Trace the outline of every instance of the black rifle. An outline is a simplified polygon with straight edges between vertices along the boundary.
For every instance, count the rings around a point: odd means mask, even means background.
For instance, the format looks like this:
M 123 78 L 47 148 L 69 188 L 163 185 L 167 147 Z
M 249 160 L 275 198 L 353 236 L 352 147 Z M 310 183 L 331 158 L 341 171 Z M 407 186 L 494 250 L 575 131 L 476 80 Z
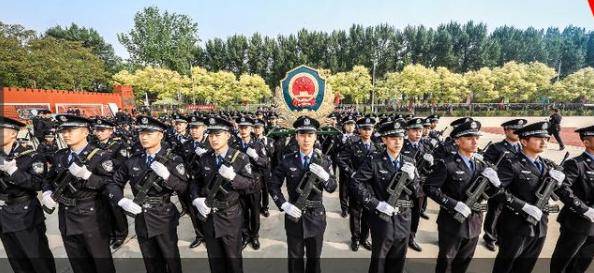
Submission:
M 299 194 L 299 196 L 294 205 L 294 206 L 303 211 L 307 206 L 308 199 L 312 192 L 322 193 L 322 190 L 317 187 L 319 183 L 320 178 L 314 174 L 308 169 L 305 174 L 301 178 L 301 179 L 295 191 Z M 315 155 L 316 152 L 314 150 L 314 156 L 312 156 L 312 162 L 321 166 L 321 165 L 318 161 L 314 162 L 314 159 L 317 159 Z M 289 219 L 296 223 L 300 220 L 299 219 L 288 215 Z M 320 157 L 322 155 L 317 155 Z
M 208 207 L 210 207 L 213 212 L 215 212 L 221 209 L 226 209 L 228 204 L 227 202 L 221 201 L 216 200 L 216 196 L 220 193 L 227 196 L 228 192 L 224 187 L 228 180 L 223 177 L 217 172 L 214 178 L 210 180 L 205 189 L 206 194 L 206 198 L 205 202 Z M 230 163 L 223 159 L 222 165 L 226 165 L 231 166 L 237 157 L 239 152 L 236 151 L 232 158 Z M 197 214 L 199 221 L 206 222 L 207 218 L 200 213 Z
M 401 171 L 393 175 L 386 190 L 389 196 L 386 202 L 391 206 L 395 208 L 404 208 L 404 202 L 399 200 L 401 194 L 404 192 L 410 196 L 413 192 L 407 187 L 410 180 L 408 174 Z M 390 222 L 391 216 L 380 212 L 379 216 L 383 221 Z
M 557 185 L 558 182 L 549 175 L 547 174 L 540 185 L 535 194 L 538 199 L 534 205 L 538 208 L 543 212 L 550 213 L 557 213 L 561 210 L 558 205 L 548 205 L 549 199 L 553 199 L 554 201 L 558 201 L 559 197 L 553 192 L 559 188 Z M 560 171 L 563 171 L 562 165 L 566 161 L 569 156 L 569 152 L 566 152 L 565 156 L 559 165 L 555 165 L 554 162 L 550 167 L 554 168 Z M 529 215 L 528 214 L 526 219 L 530 224 L 535 225 L 539 222 L 536 219 Z
M 467 199 L 463 202 L 472 210 L 477 212 L 486 211 L 486 204 L 481 204 L 482 199 L 488 199 L 489 197 L 486 193 L 487 188 L 491 184 L 489 180 L 481 174 L 474 180 L 470 186 L 466 191 Z M 501 154 L 495 164 L 490 164 L 481 160 L 480 161 L 490 167 L 496 170 L 501 161 L 502 161 L 509 152 L 505 151 L 505 152 Z M 455 212 L 454 219 L 461 223 L 462 223 L 466 220 L 465 216 L 458 212 Z
M 482 155 L 483 155 L 490 146 L 492 145 L 493 141 L 489 141 L 484 147 L 484 148 L 481 149 L 477 152 Z
M 157 175 L 150 167 L 145 170 L 139 183 L 135 184 L 136 192 L 133 201 L 137 204 L 141 206 L 145 203 L 148 197 L 148 194 L 151 189 L 155 189 L 157 192 L 161 192 L 163 189 L 161 185 L 165 182 L 159 175 Z M 155 161 L 163 164 L 164 166 L 170 159 L 170 151 L 168 151 L 165 156 L 155 155 Z

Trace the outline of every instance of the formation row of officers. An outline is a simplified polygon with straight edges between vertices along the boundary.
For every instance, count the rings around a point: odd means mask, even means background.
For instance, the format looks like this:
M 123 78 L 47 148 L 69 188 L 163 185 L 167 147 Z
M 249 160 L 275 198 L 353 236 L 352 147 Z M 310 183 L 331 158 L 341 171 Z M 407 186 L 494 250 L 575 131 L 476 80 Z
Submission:
M 17 143 L 17 135 L 24 123 L 0 116 L 3 148 L 0 152 L 0 237 L 14 272 L 55 272 L 54 260 L 48 244 L 44 214 L 58 209 L 59 229 L 73 272 L 115 272 L 110 247 L 119 247 L 128 234 L 126 215 L 134 217 L 135 229 L 147 272 L 182 272 L 177 231 L 180 213 L 170 198 L 177 194 L 184 212 L 191 217 L 196 236 L 190 247 L 206 244 L 211 272 L 243 272 L 242 249 L 249 245 L 255 249 L 259 248 L 260 215 L 268 217 L 268 196 L 285 215 L 289 272 L 319 272 L 326 221 L 323 192 L 340 191 L 342 215 L 349 218 L 352 239 L 351 248 L 355 251 L 361 246 L 371 250 L 369 272 L 403 272 L 408 247 L 420 251 L 415 235 L 429 197 L 440 205 L 437 221 L 439 239 L 436 272 L 466 272 L 478 243 L 482 227 L 487 248 L 499 247 L 492 272 L 531 272 L 543 247 L 547 233 L 548 215 L 553 206 L 539 204 L 543 184 L 553 182 L 555 195 L 564 203 L 558 218 L 561 228 L 550 266 L 550 272 L 586 272 L 594 254 L 594 126 L 577 129 L 586 151 L 560 165 L 541 156 L 549 137 L 549 122 L 528 123 L 522 118 L 502 123 L 506 138 L 479 152 L 480 122 L 467 117 L 451 122 L 452 131 L 445 140 L 435 128 L 440 117 L 416 118 L 386 117 L 376 124 L 375 118 L 348 116 L 341 120 L 342 134 L 325 136 L 318 120 L 303 115 L 293 123 L 295 135 L 273 139 L 264 135 L 266 120 L 241 115 L 235 120 L 218 116 L 176 117 L 172 126 L 150 116 L 138 116 L 126 137 L 113 137 L 117 123 L 103 119 L 91 120 L 79 116 L 57 115 L 59 133 L 68 147 L 51 151 L 51 141 L 44 141 L 37 152 Z M 483 225 L 483 205 L 468 205 L 469 194 L 480 180 L 489 182 L 481 199 L 488 199 L 488 211 Z M 406 182 L 395 197 L 394 187 L 396 179 Z M 134 198 L 125 197 L 123 190 L 129 182 Z M 89 143 L 91 127 L 95 137 Z M 333 174 L 338 167 L 339 179 Z

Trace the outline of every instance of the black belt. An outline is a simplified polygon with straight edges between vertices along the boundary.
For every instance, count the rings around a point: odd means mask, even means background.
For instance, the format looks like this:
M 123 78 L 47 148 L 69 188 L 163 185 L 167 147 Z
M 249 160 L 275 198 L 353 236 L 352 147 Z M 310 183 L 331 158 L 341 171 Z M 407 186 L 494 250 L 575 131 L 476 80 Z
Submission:
M 207 206 L 211 207 L 213 212 L 221 211 L 225 211 L 225 210 L 238 204 L 239 204 L 239 199 L 235 199 L 235 200 L 228 201 L 224 201 L 214 200 L 210 202 L 208 202 Z
M 322 201 L 316 201 L 306 200 L 304 209 L 310 209 L 323 208 L 323 206 Z
M 7 205 L 11 205 L 21 203 L 30 202 L 34 197 L 30 195 L 28 195 L 16 197 L 2 196 L 0 194 L 0 200 L 5 202 L 4 203 Z
M 170 198 L 169 194 L 164 196 L 146 197 L 142 205 L 144 207 L 151 207 L 162 206 L 162 205 L 170 203 Z
M 60 196 L 57 201 L 56 199 L 55 201 L 61 204 L 69 207 L 73 207 L 80 203 L 82 203 L 93 202 L 97 200 L 97 195 L 95 194 L 93 195 L 88 197 L 82 198 L 70 198 L 62 196 Z

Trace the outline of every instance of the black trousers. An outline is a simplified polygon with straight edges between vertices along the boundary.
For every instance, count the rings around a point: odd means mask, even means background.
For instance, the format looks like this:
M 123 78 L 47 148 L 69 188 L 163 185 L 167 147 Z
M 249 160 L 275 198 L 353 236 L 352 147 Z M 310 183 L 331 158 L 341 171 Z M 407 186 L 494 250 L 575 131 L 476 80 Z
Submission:
M 339 196 L 341 212 L 345 212 L 348 211 L 349 205 L 349 188 L 348 190 L 349 185 L 350 177 L 346 176 L 341 170 L 339 173 L 339 182 L 338 180 L 339 188 Z
M 472 260 L 478 241 L 478 237 L 470 238 L 464 238 L 440 231 L 438 234 L 438 246 L 439 248 L 435 273 L 440 273 L 444 272 L 461 273 L 466 272 Z
M 44 223 L 22 231 L 6 233 L 0 233 L 0 238 L 12 268 L 15 273 L 55 273 L 56 269 L 53 255 L 49 249 L 48 240 L 45 233 L 46 229 Z
M 498 202 L 493 199 L 488 199 L 487 204 L 488 202 L 488 208 L 485 217 L 483 229 L 484 231 L 483 239 L 487 242 L 497 242 L 497 237 L 496 226 L 497 220 L 501 212 L 502 205 Z
M 68 235 L 62 234 L 63 243 L 72 268 L 74 273 L 114 273 L 115 270 L 109 245 L 109 236 L 98 230 L 85 232 L 84 234 L 74 235 Z
M 370 230 L 367 217 L 368 217 L 368 213 L 364 213 L 364 209 L 362 205 L 356 202 L 352 201 L 353 202 L 349 202 L 349 223 L 351 234 L 351 240 L 354 241 L 365 242 L 369 236 Z
M 414 237 L 418 229 L 419 225 L 421 212 L 425 210 L 423 210 L 423 205 L 425 201 L 425 197 L 420 197 L 416 198 L 413 198 L 413 208 L 411 208 L 411 236 Z
M 261 195 L 259 191 L 254 193 L 240 195 L 240 201 L 243 211 L 242 236 L 247 239 L 255 239 L 259 238 L 260 221 L 261 201 Z
M 372 251 L 369 269 L 368 273 L 399 273 L 403 272 L 405 263 L 409 237 L 408 236 L 399 240 L 387 240 L 384 238 L 374 238 L 372 235 Z
M 175 273 L 181 273 L 182 271 L 180 256 L 178 245 L 178 236 L 176 230 L 172 230 L 172 231 L 148 238 L 139 236 L 138 239 L 140 248 L 147 273 L 156 273 L 160 272 Z
M 524 272 L 532 272 L 545 241 L 545 237 L 509 236 L 510 235 L 504 236 L 500 235 L 498 238 L 499 244 L 499 251 L 494 263 L 493 273 Z
M 562 148 L 565 146 L 560 135 L 560 131 L 558 130 L 551 130 L 551 133 L 558 143 L 561 149 Z
M 590 265 L 594 256 L 594 236 L 589 236 L 586 234 L 577 234 L 561 227 L 561 232 L 551 259 L 550 272 L 553 273 L 581 273 L 586 271 Z
M 241 244 L 242 246 L 241 236 L 239 232 L 239 233 L 227 235 L 217 238 L 206 236 L 205 239 L 210 268 L 211 272 L 222 273 L 239 273 L 243 272 L 242 255 Z
M 102 195 L 103 202 L 105 202 L 109 208 L 107 214 L 109 218 L 111 226 L 111 235 L 112 239 L 119 240 L 124 240 L 128 235 L 128 222 L 125 214 L 123 211 L 123 209 L 113 202 L 106 196 Z
M 178 196 L 179 201 L 186 214 L 188 214 L 192 223 L 196 237 L 196 238 L 200 239 L 204 239 L 204 234 L 202 230 L 202 225 L 197 215 L 199 213 L 196 207 L 192 205 L 192 201 L 189 195 L 189 194 L 188 190 L 186 193 L 179 195 Z
M 271 179 L 271 170 L 267 169 L 264 174 L 263 177 L 261 185 L 261 192 L 260 190 L 261 196 L 261 210 L 265 210 L 264 209 L 268 210 L 269 208 L 269 201 L 268 184 L 270 183 Z
M 321 267 L 320 258 L 323 244 L 323 234 L 308 238 L 301 238 L 287 234 L 288 258 L 288 273 L 321 273 Z M 304 256 L 308 259 L 304 262 Z

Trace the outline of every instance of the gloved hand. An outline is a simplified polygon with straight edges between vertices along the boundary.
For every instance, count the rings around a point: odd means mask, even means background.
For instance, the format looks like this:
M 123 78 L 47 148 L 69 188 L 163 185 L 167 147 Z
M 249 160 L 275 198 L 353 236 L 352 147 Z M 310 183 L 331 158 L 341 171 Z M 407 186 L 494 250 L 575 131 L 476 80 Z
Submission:
M 86 180 L 90 179 L 88 178 L 93 174 L 87 169 L 86 165 L 80 166 L 77 164 L 73 162 L 69 167 L 68 169 L 71 174 L 76 177 L 79 178 Z
M 208 151 L 208 150 L 201 147 L 197 147 L 195 150 L 195 153 L 199 156 L 201 156 Z
M 483 161 L 484 159 L 483 155 L 478 153 L 474 153 L 473 156 L 474 158 L 478 160 Z
M 406 163 L 405 162 L 401 168 L 402 171 L 408 175 L 409 179 L 414 180 L 416 176 L 416 167 L 413 165 L 407 162 Z
M 247 155 L 255 160 L 256 160 L 260 157 L 259 156 L 256 150 L 250 147 L 250 148 L 247 149 L 246 152 Z
M 3 171 L 11 175 L 18 170 L 17 164 L 15 159 L 13 159 L 9 161 L 4 161 L 0 163 L 0 171 Z
M 498 175 L 496 171 L 492 168 L 488 167 L 486 168 L 485 168 L 481 174 L 490 181 L 490 182 L 493 186 L 497 188 L 500 187 L 501 183 L 498 177 Z
M 466 218 L 471 214 L 471 210 L 465 203 L 461 202 L 457 202 L 455 207 L 454 210 L 461 214 Z
M 428 162 L 431 167 L 434 163 L 434 157 L 430 154 L 427 153 L 423 155 L 423 159 Z
M 231 181 L 235 178 L 236 174 L 232 166 L 227 166 L 224 164 L 222 164 L 218 171 L 218 172 L 222 177 Z
M 526 203 L 522 208 L 522 210 L 535 219 L 535 220 L 540 221 L 542 217 L 543 213 L 539 208 L 530 204 Z
M 323 167 L 315 163 L 311 163 L 309 166 L 309 170 L 317 176 L 323 181 L 326 182 L 330 177 L 330 175 L 325 171 Z
M 391 216 L 398 213 L 398 208 L 395 208 L 383 201 L 380 201 L 376 207 L 376 209 L 382 213 L 387 214 L 385 215 Z
M 142 208 L 137 204 L 133 202 L 133 200 L 126 198 L 122 198 L 117 204 L 123 209 L 128 212 L 135 215 L 142 213 Z
M 300 218 L 302 215 L 302 211 L 298 208 L 292 204 L 288 202 L 286 202 L 281 205 L 281 209 L 287 214 L 295 218 Z
M 583 215 L 588 218 L 591 222 L 594 222 L 594 209 L 592 208 L 588 208 L 588 209 Z
M 561 186 L 565 178 L 565 174 L 562 172 L 558 170 L 552 169 L 550 169 L 549 174 L 556 182 L 557 180 L 557 186 Z
M 42 193 L 42 204 L 46 207 L 50 209 L 51 209 L 55 208 L 57 204 L 56 204 L 51 195 L 54 193 L 51 191 L 46 191 Z
M 436 147 L 439 142 L 435 138 L 431 138 L 430 142 L 433 147 Z
M 201 197 L 193 200 L 192 204 L 196 207 L 201 215 L 205 218 L 211 213 L 211 208 L 207 206 L 206 202 L 206 198 L 201 198 Z
M 161 163 L 157 161 L 155 161 L 151 163 L 150 168 L 159 176 L 165 180 L 169 179 L 170 173 L 166 166 Z

